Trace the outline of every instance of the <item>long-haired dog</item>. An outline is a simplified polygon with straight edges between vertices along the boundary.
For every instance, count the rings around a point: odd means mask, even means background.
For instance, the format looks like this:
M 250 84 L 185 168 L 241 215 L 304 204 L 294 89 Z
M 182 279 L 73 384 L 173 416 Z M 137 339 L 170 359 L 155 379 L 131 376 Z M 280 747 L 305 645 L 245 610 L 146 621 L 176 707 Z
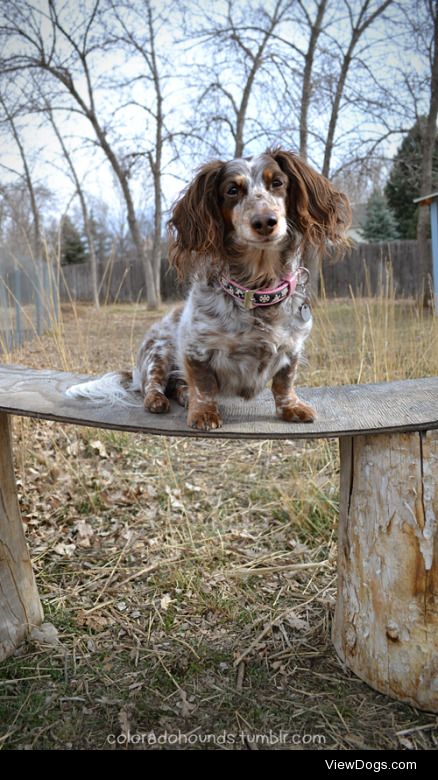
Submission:
M 141 391 L 147 412 L 164 413 L 170 409 L 170 397 L 188 408 L 188 425 L 202 431 L 220 428 L 222 422 L 217 401 L 226 396 L 255 397 L 270 381 L 277 413 L 284 421 L 311 422 L 315 417 L 315 411 L 297 397 L 294 388 L 297 365 L 312 324 L 311 312 L 306 298 L 305 285 L 308 274 L 299 261 L 308 246 L 322 252 L 326 245 L 345 244 L 345 232 L 349 224 L 350 212 L 346 197 L 294 153 L 272 148 L 259 156 L 226 162 L 216 160 L 203 166 L 173 208 L 169 222 L 170 240 L 170 260 L 181 279 L 192 279 L 187 301 L 174 309 L 148 331 L 138 353 L 137 364 L 128 383 L 125 373 L 113 373 L 96 380 L 73 386 L 67 392 L 70 397 L 103 400 L 119 398 L 129 389 Z

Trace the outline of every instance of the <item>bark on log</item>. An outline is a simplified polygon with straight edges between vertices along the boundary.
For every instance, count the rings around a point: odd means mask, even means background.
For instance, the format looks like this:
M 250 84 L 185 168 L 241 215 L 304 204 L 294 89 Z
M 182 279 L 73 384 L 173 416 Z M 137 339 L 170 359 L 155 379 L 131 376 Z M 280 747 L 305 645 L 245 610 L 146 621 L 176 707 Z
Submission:
M 12 457 L 9 415 L 0 412 L 0 661 L 11 655 L 27 635 L 29 629 L 42 623 L 43 614 L 24 533 L 17 497 Z
M 430 431 L 421 433 L 402 433 L 349 437 L 341 440 L 341 496 L 338 562 L 338 594 L 333 633 L 335 648 L 342 661 L 356 674 L 377 690 L 422 709 L 438 712 L 438 433 Z

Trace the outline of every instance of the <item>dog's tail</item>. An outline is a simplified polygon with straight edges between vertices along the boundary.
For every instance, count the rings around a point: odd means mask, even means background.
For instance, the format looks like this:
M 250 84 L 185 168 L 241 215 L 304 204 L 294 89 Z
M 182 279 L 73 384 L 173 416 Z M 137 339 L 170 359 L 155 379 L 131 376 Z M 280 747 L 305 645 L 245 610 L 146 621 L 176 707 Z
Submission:
M 137 375 L 135 368 L 134 371 L 126 371 L 110 372 L 96 379 L 86 381 L 70 386 L 65 392 L 67 397 L 73 399 L 82 399 L 102 404 L 116 404 L 124 406 L 139 406 L 139 397 L 137 391 L 141 390 Z

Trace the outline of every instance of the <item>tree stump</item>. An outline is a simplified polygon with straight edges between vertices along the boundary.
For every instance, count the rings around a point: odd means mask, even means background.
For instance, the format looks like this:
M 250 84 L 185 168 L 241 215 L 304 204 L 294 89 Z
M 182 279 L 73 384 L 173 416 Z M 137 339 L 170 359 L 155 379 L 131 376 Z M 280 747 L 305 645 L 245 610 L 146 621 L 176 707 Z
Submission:
M 17 497 L 12 457 L 9 415 L 0 412 L 0 613 L 1 617 L 0 628 L 0 661 L 11 655 L 25 638 L 32 627 L 42 623 L 43 614 L 24 533 Z
M 438 711 L 438 431 L 349 436 L 340 440 L 341 462 L 341 496 L 338 561 L 338 593 L 333 633 L 336 651 L 347 667 L 378 691 L 425 710 Z

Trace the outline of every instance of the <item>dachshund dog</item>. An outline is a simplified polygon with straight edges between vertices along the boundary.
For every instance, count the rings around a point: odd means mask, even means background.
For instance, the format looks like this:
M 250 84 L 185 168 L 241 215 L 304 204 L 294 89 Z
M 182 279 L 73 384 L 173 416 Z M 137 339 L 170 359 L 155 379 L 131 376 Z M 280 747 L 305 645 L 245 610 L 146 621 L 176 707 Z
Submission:
M 157 414 L 168 412 L 172 397 L 188 409 L 188 425 L 201 431 L 217 430 L 222 424 L 218 403 L 221 397 L 236 396 L 249 399 L 257 395 L 270 381 L 277 413 L 283 420 L 291 422 L 313 422 L 315 410 L 298 398 L 294 389 L 295 377 L 304 342 L 312 327 L 312 316 L 304 291 L 308 273 L 299 260 L 308 246 L 322 252 L 327 245 L 344 245 L 350 214 L 347 198 L 294 153 L 275 148 L 255 157 L 224 162 L 218 159 L 203 166 L 173 208 L 169 222 L 170 244 L 169 257 L 181 280 L 192 280 L 187 301 L 174 309 L 148 331 L 139 350 L 135 369 L 130 376 L 114 373 L 70 388 L 67 393 L 70 397 L 100 400 L 119 399 L 130 389 L 141 391 L 146 411 Z

